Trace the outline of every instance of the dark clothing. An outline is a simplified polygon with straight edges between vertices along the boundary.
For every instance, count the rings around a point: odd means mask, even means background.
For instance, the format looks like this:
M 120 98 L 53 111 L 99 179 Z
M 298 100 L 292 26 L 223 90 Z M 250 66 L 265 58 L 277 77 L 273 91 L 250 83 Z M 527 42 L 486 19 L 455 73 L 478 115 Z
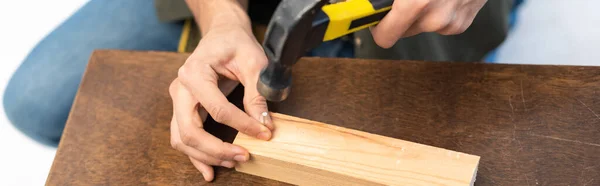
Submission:
M 387 59 L 425 60 L 432 61 L 482 61 L 485 56 L 491 51 L 496 48 L 503 42 L 507 35 L 509 27 L 509 16 L 513 8 L 514 0 L 490 0 L 486 4 L 480 11 L 469 29 L 462 34 L 450 36 L 445 36 L 434 33 L 423 33 L 412 37 L 401 39 L 391 49 L 384 49 L 376 45 L 368 29 L 362 30 L 355 33 L 354 36 L 358 42 L 355 43 L 355 50 L 354 54 L 356 58 Z M 191 14 L 185 5 L 185 1 L 161 0 L 157 0 L 157 10 L 160 20 L 167 21 L 186 18 L 191 16 Z M 267 24 L 279 1 L 280 0 L 249 0 L 249 8 L 248 13 L 252 21 L 259 24 Z
M 192 17 L 193 16 L 186 4 L 184 0 L 155 0 L 155 5 L 158 19 L 164 22 L 180 20 Z M 277 6 L 281 0 L 249 0 L 248 13 L 252 21 L 255 23 L 267 25 L 271 17 Z

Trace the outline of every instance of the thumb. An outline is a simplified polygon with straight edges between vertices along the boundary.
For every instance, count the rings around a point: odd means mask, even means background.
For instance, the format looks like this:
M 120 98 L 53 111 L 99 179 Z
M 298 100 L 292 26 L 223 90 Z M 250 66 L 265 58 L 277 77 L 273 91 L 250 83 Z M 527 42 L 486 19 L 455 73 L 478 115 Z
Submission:
M 269 113 L 266 99 L 261 95 L 259 93 L 256 88 L 256 82 L 253 83 L 249 82 L 244 90 L 244 106 L 245 110 L 250 116 L 258 121 L 264 125 L 272 131 L 274 127 Z
M 275 129 L 274 128 L 274 124 L 272 122 L 269 112 L 266 98 L 261 95 L 260 94 L 257 89 L 257 84 L 259 76 L 260 68 L 246 68 L 249 69 L 253 69 L 245 72 L 245 74 L 250 78 L 245 78 L 244 87 L 244 99 L 243 97 L 244 108 L 247 114 L 261 123 L 271 130 Z
M 274 130 L 274 125 L 271 119 L 270 114 L 268 110 L 267 99 L 258 92 L 257 88 L 257 84 L 261 70 L 267 65 L 268 61 L 267 57 L 262 53 L 256 52 L 255 58 L 251 57 L 245 57 L 240 59 L 248 63 L 243 63 L 247 65 L 240 73 L 247 78 L 240 78 L 244 87 L 244 99 L 243 97 L 244 108 L 247 114 L 261 123 L 271 130 Z M 254 60 L 246 60 L 248 59 L 256 59 Z

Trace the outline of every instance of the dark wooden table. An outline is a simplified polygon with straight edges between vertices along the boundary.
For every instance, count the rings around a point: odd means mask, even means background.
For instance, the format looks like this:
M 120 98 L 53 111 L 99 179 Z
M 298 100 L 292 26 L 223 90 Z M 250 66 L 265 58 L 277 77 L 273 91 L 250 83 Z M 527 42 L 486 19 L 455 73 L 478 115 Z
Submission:
M 301 60 L 294 69 L 294 86 L 289 99 L 281 103 L 269 105 L 273 111 L 369 132 L 482 156 L 475 185 L 600 185 L 600 67 L 503 65 L 496 64 L 334 59 L 305 58 Z M 93 54 L 77 96 L 47 181 L 47 185 L 206 185 L 200 174 L 183 154 L 171 148 L 169 141 L 169 122 L 173 111 L 167 87 L 188 54 L 153 52 L 111 51 L 98 51 Z M 221 185 L 286 185 L 279 182 L 236 172 L 232 169 L 217 168 L 215 181 L 210 184 Z M 232 141 L 236 131 L 208 119 L 208 129 L 222 139 Z M 238 87 L 228 98 L 241 107 L 242 88 Z

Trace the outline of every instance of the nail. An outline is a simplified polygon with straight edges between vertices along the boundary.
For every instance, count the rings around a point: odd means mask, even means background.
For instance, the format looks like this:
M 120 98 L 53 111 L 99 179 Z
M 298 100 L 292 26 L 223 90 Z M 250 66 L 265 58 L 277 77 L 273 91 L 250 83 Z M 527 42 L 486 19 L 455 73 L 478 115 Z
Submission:
M 265 124 L 265 117 L 268 116 L 267 112 L 263 112 L 260 117 L 260 122 L 263 124 Z
M 261 115 L 261 120 L 260 120 L 262 124 L 269 128 L 271 130 L 273 130 L 273 127 L 271 118 L 269 114 L 267 113 L 269 112 L 263 112 Z
M 230 168 L 234 167 L 235 163 L 231 161 L 222 161 L 220 165 L 224 167 Z
M 234 160 L 238 161 L 239 162 L 243 162 L 247 161 L 248 157 L 247 159 L 247 156 L 241 155 L 236 155 L 235 157 L 234 155 Z

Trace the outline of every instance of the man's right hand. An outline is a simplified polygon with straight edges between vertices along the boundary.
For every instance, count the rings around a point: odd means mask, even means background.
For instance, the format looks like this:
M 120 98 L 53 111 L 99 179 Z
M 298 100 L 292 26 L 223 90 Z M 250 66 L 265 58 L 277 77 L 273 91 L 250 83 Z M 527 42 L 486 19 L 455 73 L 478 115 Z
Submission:
M 259 94 L 256 87 L 260 71 L 267 65 L 267 59 L 261 46 L 256 40 L 253 35 L 248 22 L 244 24 L 211 24 L 204 34 L 200 42 L 194 51 L 179 70 L 178 76 L 172 83 L 169 90 L 173 103 L 174 112 L 171 124 L 171 143 L 174 148 L 188 155 L 192 163 L 203 175 L 206 181 L 210 181 L 215 177 L 211 165 L 217 166 L 232 167 L 238 162 L 243 162 L 249 159 L 249 152 L 242 147 L 225 142 L 206 132 L 203 128 L 203 122 L 206 118 L 206 111 L 219 123 L 227 125 L 247 135 L 266 140 L 270 140 L 273 127 L 269 116 L 263 117 L 262 113 L 268 113 L 266 99 Z M 238 82 L 244 86 L 244 112 L 228 101 L 225 95 L 233 89 Z M 244 16 L 238 20 L 245 20 Z

